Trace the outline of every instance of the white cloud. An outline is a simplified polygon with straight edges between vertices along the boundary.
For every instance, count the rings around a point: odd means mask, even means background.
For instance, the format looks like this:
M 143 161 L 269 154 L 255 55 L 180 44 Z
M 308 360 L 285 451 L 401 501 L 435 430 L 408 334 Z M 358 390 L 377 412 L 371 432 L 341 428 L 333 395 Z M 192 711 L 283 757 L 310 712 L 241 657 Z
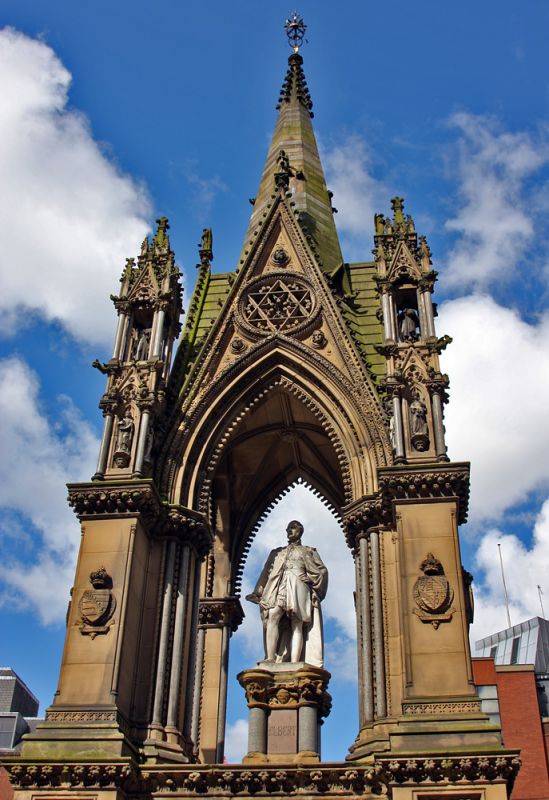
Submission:
M 109 295 L 116 290 L 125 259 L 137 252 L 147 229 L 146 218 L 151 211 L 144 188 L 122 172 L 106 155 L 94 139 L 85 116 L 68 107 L 68 93 L 71 76 L 50 47 L 8 28 L 0 31 L 0 181 L 2 185 L 0 204 L 0 238 L 2 242 L 0 300 L 0 332 L 11 334 L 33 311 L 49 321 L 58 320 L 75 338 L 95 344 L 110 345 L 113 337 L 114 317 Z
M 529 185 L 528 180 L 549 162 L 549 143 L 542 138 L 538 140 L 533 135 L 523 132 L 514 133 L 503 130 L 495 119 L 462 112 L 454 115 L 449 124 L 460 132 L 460 136 L 457 146 L 456 173 L 450 176 L 458 181 L 457 193 L 462 205 L 456 216 L 446 222 L 446 229 L 459 235 L 450 252 L 444 278 L 447 286 L 456 286 L 469 290 L 488 287 L 496 280 L 510 278 L 532 242 L 534 232 L 536 205 L 540 200 Z
M 2 552 L 0 563 L 0 604 L 8 603 L 34 609 L 44 624 L 62 621 L 68 599 L 68 592 L 74 573 L 74 563 L 79 540 L 79 526 L 66 501 L 66 481 L 90 480 L 98 450 L 98 442 L 90 427 L 81 417 L 69 398 L 59 397 L 59 416 L 54 425 L 49 421 L 40 405 L 38 380 L 34 372 L 19 358 L 0 360 L 0 440 L 2 444 L 2 457 L 0 463 L 0 545 Z M 21 540 L 17 531 L 31 526 L 37 534 L 31 550 L 28 537 Z
M 233 724 L 227 724 L 225 738 L 225 757 L 229 763 L 241 763 L 243 757 L 248 751 L 248 719 L 237 719 Z
M 531 544 L 525 544 L 517 536 L 505 534 L 495 528 L 490 529 L 481 539 L 476 558 L 476 565 L 482 572 L 482 581 L 475 589 L 475 622 L 471 630 L 472 653 L 475 654 L 474 645 L 475 641 L 508 627 L 500 565 L 497 544 L 500 542 L 510 606 L 511 623 L 516 624 L 534 616 L 541 616 L 541 609 L 537 587 L 540 586 L 549 604 L 549 500 L 545 500 L 535 524 Z
M 368 259 L 373 240 L 373 222 L 374 214 L 387 205 L 387 191 L 383 184 L 372 175 L 372 156 L 365 141 L 358 135 L 352 134 L 339 144 L 323 150 L 321 156 L 326 172 L 328 186 L 334 194 L 333 202 L 338 211 L 335 221 L 344 246 L 346 258 Z
M 523 501 L 532 490 L 547 485 L 549 478 L 549 413 L 549 313 L 536 324 L 528 324 L 514 311 L 499 305 L 488 296 L 472 295 L 442 304 L 438 326 L 439 332 L 450 334 L 455 339 L 442 356 L 442 368 L 450 375 L 451 395 L 446 411 L 447 440 L 450 457 L 454 460 L 470 460 L 472 464 L 472 480 L 471 519 L 496 519 L 516 503 Z
M 228 188 L 218 175 L 208 178 L 201 176 L 198 171 L 198 165 L 192 161 L 188 161 L 183 168 L 183 174 L 189 186 L 190 196 L 189 203 L 193 210 L 193 214 L 195 218 L 204 222 L 208 219 L 217 196 L 221 193 L 226 192 Z

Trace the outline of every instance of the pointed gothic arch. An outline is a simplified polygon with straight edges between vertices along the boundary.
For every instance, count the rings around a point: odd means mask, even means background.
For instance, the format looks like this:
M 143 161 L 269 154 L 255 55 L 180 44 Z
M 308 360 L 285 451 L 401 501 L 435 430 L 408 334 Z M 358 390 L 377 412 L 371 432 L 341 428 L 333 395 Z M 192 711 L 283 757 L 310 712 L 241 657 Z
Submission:
M 380 411 L 374 415 L 365 399 L 342 373 L 320 356 L 312 357 L 309 349 L 305 362 L 301 343 L 285 337 L 274 337 L 255 348 L 235 366 L 225 371 L 201 398 L 187 419 L 183 420 L 170 446 L 170 454 L 166 461 L 168 467 L 166 491 L 172 502 L 195 508 L 205 515 L 210 511 L 209 496 L 210 478 L 235 429 L 261 401 L 265 403 L 270 392 L 276 389 L 287 392 L 311 410 L 337 453 L 342 484 L 339 497 L 331 496 L 334 506 L 341 507 L 364 495 L 375 492 L 377 469 L 389 465 L 391 447 Z

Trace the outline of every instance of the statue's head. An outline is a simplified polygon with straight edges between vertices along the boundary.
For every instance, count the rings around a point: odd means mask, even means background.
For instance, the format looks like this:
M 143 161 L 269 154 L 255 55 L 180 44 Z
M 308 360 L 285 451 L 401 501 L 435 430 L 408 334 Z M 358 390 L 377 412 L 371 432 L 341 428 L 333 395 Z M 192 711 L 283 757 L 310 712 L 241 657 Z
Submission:
M 286 530 L 289 542 L 296 542 L 300 540 L 302 536 L 304 529 L 302 523 L 296 520 L 292 520 L 288 525 Z

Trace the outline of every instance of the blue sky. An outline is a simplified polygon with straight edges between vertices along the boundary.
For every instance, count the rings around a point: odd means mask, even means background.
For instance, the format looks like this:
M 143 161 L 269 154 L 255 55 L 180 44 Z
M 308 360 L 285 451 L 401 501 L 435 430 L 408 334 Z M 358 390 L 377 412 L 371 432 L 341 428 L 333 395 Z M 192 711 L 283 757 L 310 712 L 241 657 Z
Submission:
M 143 236 L 160 213 L 170 217 L 172 244 L 184 273 L 187 303 L 194 279 L 200 231 L 205 224 L 214 227 L 215 270 L 232 270 L 237 260 L 275 118 L 275 106 L 289 51 L 281 26 L 293 8 L 279 2 L 165 2 L 161 10 L 140 0 L 84 3 L 3 0 L 0 39 L 0 437 L 0 661 L 13 666 L 46 706 L 52 700 L 63 641 L 63 620 L 79 536 L 78 524 L 65 504 L 65 481 L 87 480 L 93 472 L 101 421 L 97 406 L 104 378 L 88 366 L 95 357 L 108 358 L 116 321 L 108 297 L 116 288 L 125 257 L 137 254 Z M 391 196 L 402 194 L 420 232 L 427 234 L 439 273 L 437 330 L 455 337 L 442 362 L 452 381 L 446 421 L 450 457 L 472 461 L 471 521 L 462 530 L 463 563 L 475 574 L 477 613 L 473 638 L 506 626 L 495 543 L 502 542 L 514 622 L 540 612 L 536 584 L 549 594 L 549 316 L 548 311 L 549 105 L 546 53 L 549 8 L 544 2 L 435 2 L 382 4 L 310 0 L 298 6 L 309 26 L 304 65 L 315 108 L 315 127 L 335 205 L 344 254 L 349 261 L 370 256 L 373 212 L 387 213 Z M 328 665 L 338 663 L 333 715 L 325 726 L 325 758 L 340 758 L 357 731 L 347 712 L 354 704 L 351 609 L 345 591 L 333 583 L 328 611 Z M 249 581 L 288 515 L 305 517 L 309 541 L 314 540 L 334 574 L 349 561 L 336 526 L 302 489 L 270 518 L 250 557 Z M 233 673 L 255 659 L 253 611 L 234 640 L 230 666 Z M 244 707 L 234 681 L 228 718 L 235 757 L 244 733 Z

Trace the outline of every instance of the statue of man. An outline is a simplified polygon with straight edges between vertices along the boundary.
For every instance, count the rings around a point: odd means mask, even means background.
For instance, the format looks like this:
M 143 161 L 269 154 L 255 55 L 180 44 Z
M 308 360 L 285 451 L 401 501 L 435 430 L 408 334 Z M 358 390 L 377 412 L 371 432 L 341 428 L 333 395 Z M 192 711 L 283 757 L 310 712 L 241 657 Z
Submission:
M 319 667 L 323 667 L 323 645 L 322 620 L 320 604 L 326 595 L 328 579 L 328 572 L 315 548 L 302 545 L 301 540 L 304 528 L 300 521 L 294 520 L 287 525 L 288 545 L 271 551 L 254 590 L 246 599 L 259 605 L 264 629 L 265 662 L 304 662 Z

